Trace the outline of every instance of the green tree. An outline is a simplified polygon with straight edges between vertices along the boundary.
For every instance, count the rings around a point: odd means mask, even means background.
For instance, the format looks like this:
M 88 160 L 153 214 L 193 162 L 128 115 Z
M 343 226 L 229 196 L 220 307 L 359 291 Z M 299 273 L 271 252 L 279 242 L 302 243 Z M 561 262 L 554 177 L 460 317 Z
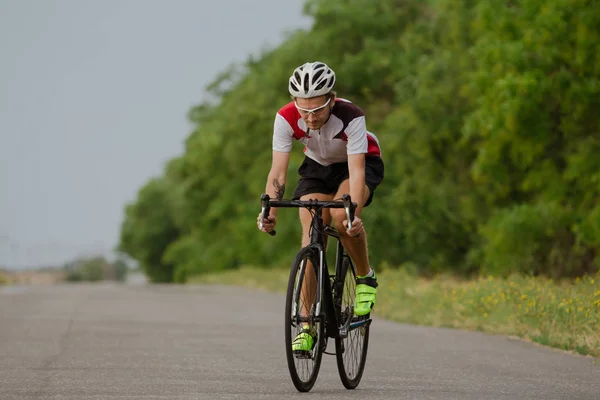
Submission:
M 205 90 L 211 99 L 190 109 L 187 117 L 194 127 L 186 141 L 184 154 L 170 161 L 161 177 L 152 179 L 139 191 L 137 201 L 127 206 L 121 230 L 120 248 L 139 262 L 152 280 L 185 282 L 191 275 L 252 264 L 268 267 L 289 265 L 301 241 L 296 212 L 279 212 L 277 237 L 259 234 L 254 223 L 270 165 L 273 119 L 278 109 L 289 100 L 286 87 L 291 70 L 308 60 L 326 61 L 337 71 L 337 94 L 358 104 L 366 113 L 368 128 L 380 138 L 387 174 L 364 218 L 369 230 L 369 246 L 374 264 L 398 265 L 409 262 L 426 275 L 449 270 L 464 274 L 521 272 L 554 276 L 575 276 L 598 269 L 600 237 L 600 133 L 598 111 L 600 107 L 600 8 L 588 0 L 459 1 L 347 0 L 342 1 L 307 0 L 304 12 L 315 20 L 312 28 L 289 33 L 282 46 L 249 56 L 246 62 L 226 67 Z M 303 156 L 301 143 L 294 144 L 285 197 L 291 195 Z
M 79 281 L 94 282 L 101 281 L 106 279 L 106 270 L 109 265 L 104 257 L 100 256 L 78 259 L 66 265 L 67 274 L 65 279 L 68 281 L 75 282 Z
M 594 218 L 600 196 L 599 185 L 600 158 L 591 154 L 599 149 L 600 59 L 597 49 L 600 30 L 600 11 L 589 1 L 566 0 L 543 2 L 529 0 L 512 6 L 499 2 L 482 2 L 477 7 L 472 29 L 477 39 L 471 50 L 476 63 L 471 75 L 470 93 L 477 99 L 475 108 L 465 121 L 464 135 L 476 143 L 478 154 L 472 166 L 473 176 L 494 213 L 492 218 L 482 223 L 484 266 L 493 269 L 501 268 L 510 271 L 523 268 L 535 274 L 544 272 L 553 276 L 577 275 L 597 269 L 594 245 L 598 243 L 597 229 L 599 221 Z M 508 264 L 499 255 L 510 250 L 521 255 Z
M 128 205 L 125 210 L 125 218 L 122 224 L 120 242 L 118 250 L 139 262 L 142 269 L 152 282 L 173 282 L 174 265 L 163 261 L 163 254 L 168 246 L 178 238 L 179 230 L 175 223 L 171 206 L 172 198 L 172 186 L 168 180 L 163 178 L 154 178 L 140 189 L 136 202 Z

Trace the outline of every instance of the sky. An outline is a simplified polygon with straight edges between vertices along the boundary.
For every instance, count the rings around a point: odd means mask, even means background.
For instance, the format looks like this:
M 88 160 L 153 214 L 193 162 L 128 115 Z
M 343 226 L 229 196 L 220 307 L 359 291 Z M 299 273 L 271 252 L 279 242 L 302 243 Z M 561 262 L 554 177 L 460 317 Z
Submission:
M 193 129 L 185 117 L 189 109 L 207 98 L 203 90 L 221 71 L 234 62 L 242 62 L 262 49 L 276 47 L 285 39 L 286 32 L 299 28 L 309 28 L 312 21 L 302 14 L 303 0 L 222 0 L 218 1 L 192 0 L 0 0 L 0 267 L 18 269 L 62 264 L 75 258 L 101 254 L 111 257 L 118 240 L 125 204 L 135 201 L 138 189 L 152 177 L 161 174 L 167 161 L 183 152 L 183 142 Z

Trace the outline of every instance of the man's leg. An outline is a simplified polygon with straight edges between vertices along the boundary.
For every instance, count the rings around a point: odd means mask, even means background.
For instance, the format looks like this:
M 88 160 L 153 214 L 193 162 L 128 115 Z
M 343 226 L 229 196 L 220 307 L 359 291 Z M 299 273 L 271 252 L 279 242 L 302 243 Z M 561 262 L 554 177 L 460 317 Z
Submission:
M 331 209 L 331 213 L 336 227 L 340 234 L 340 240 L 355 264 L 357 275 L 362 276 L 367 275 L 370 270 L 367 243 L 367 236 L 365 228 L 358 237 L 351 237 L 346 234 L 346 229 L 343 225 L 343 221 L 347 219 L 347 217 L 344 209 Z M 341 198 L 343 194 L 350 194 L 349 180 L 344 180 L 340 185 L 337 193 L 334 198 Z M 366 203 L 370 195 L 370 189 L 365 185 L 365 199 L 352 199 L 352 201 L 362 205 Z
M 301 292 L 301 296 L 304 301 L 302 311 L 303 315 L 308 315 L 308 312 L 315 299 L 316 291 L 316 283 L 315 272 L 311 262 L 308 260 Z M 312 220 L 312 216 L 308 210 L 304 208 L 299 208 L 299 215 L 302 226 L 302 240 L 301 244 L 303 248 L 310 243 L 310 229 Z M 317 193 L 302 196 L 299 200 L 304 200 L 315 199 L 323 201 L 328 201 L 333 199 L 333 195 Z M 329 224 L 331 220 L 331 214 L 324 208 L 323 213 L 324 224 Z
M 312 264 L 309 260 L 306 264 L 304 278 L 301 289 L 301 297 L 300 295 L 301 307 L 300 312 L 302 316 L 308 316 L 315 300 L 317 284 L 315 272 Z M 299 215 L 302 226 L 302 247 L 307 246 L 310 242 L 310 229 L 312 220 L 312 216 L 308 210 L 304 208 L 299 208 Z M 300 333 L 296 338 L 292 346 L 293 350 L 311 350 L 313 343 L 309 333 Z M 335 197 L 331 194 L 314 193 L 301 196 L 299 200 L 304 200 L 315 199 L 323 201 L 331 200 Z M 329 224 L 331 220 L 331 216 L 327 209 L 323 209 L 323 219 L 325 224 Z M 304 329 L 310 330 L 308 323 L 303 324 Z
M 377 281 L 374 273 L 371 269 L 368 256 L 367 237 L 366 229 L 363 228 L 359 235 L 351 237 L 346 232 L 346 228 L 343 224 L 347 217 L 344 209 L 331 209 L 331 213 L 336 227 L 340 234 L 340 239 L 344 247 L 355 264 L 357 277 L 356 286 L 356 295 L 354 308 L 355 314 L 360 316 L 367 315 L 375 305 Z M 349 184 L 349 180 L 344 180 L 340 185 L 335 198 L 339 198 L 350 192 Z M 353 201 L 362 205 L 366 204 L 371 192 L 367 186 L 365 189 L 365 198 L 360 200 L 352 199 Z

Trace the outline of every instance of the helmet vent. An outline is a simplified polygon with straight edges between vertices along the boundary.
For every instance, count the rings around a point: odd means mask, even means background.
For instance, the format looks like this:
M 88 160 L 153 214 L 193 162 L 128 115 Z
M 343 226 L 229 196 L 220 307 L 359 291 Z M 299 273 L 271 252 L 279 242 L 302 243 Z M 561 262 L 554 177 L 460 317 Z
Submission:
M 325 81 L 320 82 L 315 88 L 315 90 L 319 90 L 323 88 L 327 82 L 327 81 L 323 80 Z
M 309 74 L 307 73 L 305 73 L 303 82 L 304 90 L 304 91 L 307 95 L 309 91 Z
M 323 70 L 319 70 L 315 72 L 312 78 L 312 84 L 316 84 L 321 77 L 322 75 L 323 77 L 324 72 Z

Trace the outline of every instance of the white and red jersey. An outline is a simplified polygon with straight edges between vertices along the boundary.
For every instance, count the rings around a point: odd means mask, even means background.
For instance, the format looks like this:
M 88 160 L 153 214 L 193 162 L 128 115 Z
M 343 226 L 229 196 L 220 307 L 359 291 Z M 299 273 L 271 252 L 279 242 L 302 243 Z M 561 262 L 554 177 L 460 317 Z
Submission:
M 295 106 L 294 102 L 290 102 L 279 110 L 275 118 L 273 138 L 273 150 L 283 152 L 291 152 L 293 139 L 300 140 L 304 145 L 304 152 L 306 156 L 325 166 L 335 163 L 347 162 L 349 154 L 365 154 L 369 156 L 381 156 L 381 150 L 377 137 L 366 129 L 365 117 L 363 112 L 358 106 L 347 100 L 337 98 L 329 119 L 319 130 L 309 130 Z

